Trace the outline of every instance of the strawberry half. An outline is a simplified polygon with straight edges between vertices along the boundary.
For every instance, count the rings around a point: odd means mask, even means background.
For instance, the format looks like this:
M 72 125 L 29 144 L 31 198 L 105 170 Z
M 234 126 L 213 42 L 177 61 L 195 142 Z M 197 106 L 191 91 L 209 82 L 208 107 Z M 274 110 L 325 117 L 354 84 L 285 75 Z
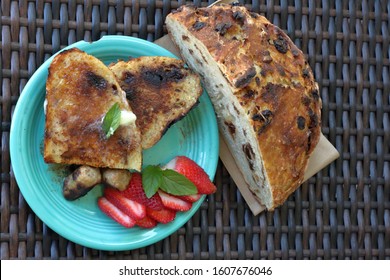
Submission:
M 180 196 L 181 199 L 188 202 L 193 203 L 197 201 L 201 198 L 202 195 L 198 193 L 199 194 L 187 195 Z
M 139 173 L 133 173 L 128 187 L 127 189 L 123 191 L 123 193 L 125 197 L 133 200 L 149 208 L 156 210 L 160 210 L 164 207 L 162 202 L 161 199 L 157 193 L 150 198 L 147 197 L 144 191 L 142 184 L 142 175 Z
M 199 194 L 210 194 L 215 193 L 217 189 L 215 185 L 211 181 L 208 175 L 196 162 L 189 158 L 185 156 L 178 156 L 173 159 L 164 167 L 168 169 L 172 169 L 188 178 L 197 188 Z
M 116 189 L 110 187 L 106 187 L 104 191 L 104 196 L 113 204 L 124 213 L 128 215 L 132 218 L 136 220 L 143 219 L 146 215 L 146 207 L 143 205 L 137 202 L 132 200 L 125 197 L 122 192 Z
M 163 205 L 167 208 L 178 211 L 187 211 L 192 208 L 192 203 L 188 202 L 183 200 L 177 196 L 172 195 L 165 192 L 161 190 L 158 190 L 158 193 L 162 201 Z
M 176 216 L 176 211 L 170 209 L 164 208 L 160 210 L 154 210 L 150 208 L 146 208 L 147 216 L 157 221 L 158 222 L 165 224 L 170 222 L 174 220 Z
M 112 219 L 123 226 L 127 228 L 132 228 L 135 224 L 135 220 L 130 217 L 124 213 L 107 199 L 107 198 L 103 197 L 99 197 L 97 202 L 100 209 L 100 210 Z
M 146 215 L 143 219 L 136 221 L 136 225 L 143 228 L 152 228 L 156 226 L 157 225 L 157 221 L 147 216 Z

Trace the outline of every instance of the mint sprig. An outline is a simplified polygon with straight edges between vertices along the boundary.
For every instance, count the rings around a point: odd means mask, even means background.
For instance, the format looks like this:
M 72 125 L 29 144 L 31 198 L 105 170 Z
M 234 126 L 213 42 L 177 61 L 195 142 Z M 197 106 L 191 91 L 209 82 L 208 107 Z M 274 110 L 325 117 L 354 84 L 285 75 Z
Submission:
M 103 131 L 108 139 L 113 133 L 114 135 L 115 130 L 119 127 L 120 123 L 121 115 L 121 111 L 119 105 L 119 103 L 115 103 L 107 112 L 103 119 L 102 126 Z
M 152 197 L 156 192 L 160 189 L 170 194 L 179 196 L 184 195 L 190 195 L 198 193 L 196 186 L 188 179 L 183 175 L 171 169 L 162 169 L 158 166 L 151 165 L 144 168 L 142 176 L 142 182 L 145 193 L 148 198 Z

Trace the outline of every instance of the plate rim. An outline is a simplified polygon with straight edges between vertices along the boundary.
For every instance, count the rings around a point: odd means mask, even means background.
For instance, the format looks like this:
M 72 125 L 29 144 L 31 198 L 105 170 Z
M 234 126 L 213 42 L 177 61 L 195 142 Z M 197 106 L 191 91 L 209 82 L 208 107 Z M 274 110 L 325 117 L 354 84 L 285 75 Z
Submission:
M 171 225 L 166 227 L 163 233 L 150 239 L 143 240 L 137 245 L 132 243 L 128 244 L 115 244 L 100 242 L 78 239 L 73 235 L 63 231 L 52 222 L 52 219 L 37 213 L 35 207 L 34 198 L 30 196 L 32 193 L 22 186 L 27 183 L 21 173 L 25 169 L 12 165 L 13 160 L 19 161 L 21 156 L 17 155 L 19 147 L 16 147 L 15 132 L 17 129 L 16 125 L 21 122 L 14 122 L 14 117 L 22 114 L 22 107 L 31 97 L 31 88 L 35 82 L 36 78 L 42 75 L 47 75 L 48 68 L 51 62 L 56 55 L 66 49 L 77 47 L 89 53 L 89 48 L 98 46 L 98 45 L 107 41 L 113 42 L 134 43 L 147 47 L 162 53 L 160 56 L 164 56 L 177 58 L 174 54 L 162 47 L 152 42 L 134 37 L 119 35 L 106 35 L 96 41 L 88 42 L 82 40 L 65 47 L 52 55 L 37 68 L 25 85 L 19 97 L 14 109 L 11 123 L 9 140 L 10 142 L 10 157 L 13 173 L 19 189 L 22 194 L 24 199 L 34 213 L 42 222 L 59 235 L 77 244 L 87 247 L 100 250 L 107 250 L 116 251 L 131 250 L 148 246 L 160 241 L 169 236 L 179 229 L 192 218 L 194 214 L 198 211 L 206 196 L 204 195 L 195 203 L 191 209 L 186 212 L 188 217 L 175 224 L 176 218 Z M 211 124 L 216 133 L 215 144 L 216 155 L 213 156 L 214 160 L 213 168 L 209 170 L 211 181 L 215 177 L 219 156 L 219 132 L 214 109 L 208 96 L 204 98 L 207 104 L 205 105 L 212 109 L 214 120 Z M 205 89 L 203 94 L 207 95 Z

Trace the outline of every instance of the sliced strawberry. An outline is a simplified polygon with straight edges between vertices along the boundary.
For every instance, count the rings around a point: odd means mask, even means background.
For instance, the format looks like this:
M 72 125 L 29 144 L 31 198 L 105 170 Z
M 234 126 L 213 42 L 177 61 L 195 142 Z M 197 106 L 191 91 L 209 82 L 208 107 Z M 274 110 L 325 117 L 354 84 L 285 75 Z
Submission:
M 98 198 L 98 206 L 103 213 L 104 213 L 118 223 L 127 228 L 132 228 L 135 224 L 135 220 L 130 217 L 124 213 L 107 199 L 107 198 L 103 197 L 99 197 L 101 198 Z
M 123 191 L 124 196 L 150 208 L 156 210 L 160 210 L 164 207 L 163 206 L 161 199 L 157 193 L 150 198 L 147 197 L 144 191 L 142 184 L 142 175 L 139 173 L 133 173 L 129 185 L 127 189 Z
M 193 203 L 197 201 L 201 198 L 202 195 L 198 193 L 199 194 L 187 195 L 180 196 L 181 199 L 188 202 Z
M 160 210 L 154 210 L 150 208 L 146 208 L 147 216 L 157 221 L 158 222 L 165 224 L 170 222 L 174 220 L 176 216 L 176 211 L 170 209 L 164 208 Z
M 116 189 L 110 187 L 106 187 L 104 191 L 104 196 L 113 204 L 123 212 L 128 215 L 132 218 L 136 220 L 143 219 L 146 215 L 146 207 L 143 205 L 137 202 L 132 200 L 125 197 L 122 192 Z
M 158 191 L 158 192 L 164 206 L 167 208 L 178 211 L 187 211 L 192 208 L 192 203 L 188 202 L 183 200 L 177 196 L 171 195 L 163 191 L 159 190 Z
M 189 179 L 193 183 L 194 183 L 198 190 L 198 193 L 203 194 L 210 194 L 215 193 L 217 189 L 215 185 L 211 181 L 208 175 L 196 162 L 189 158 L 185 156 L 177 156 L 168 163 L 164 168 L 172 169 L 183 175 Z
M 138 227 L 147 228 L 152 228 L 156 226 L 157 225 L 157 221 L 153 219 L 148 216 L 145 216 L 143 219 L 136 221 L 136 225 L 140 226 Z

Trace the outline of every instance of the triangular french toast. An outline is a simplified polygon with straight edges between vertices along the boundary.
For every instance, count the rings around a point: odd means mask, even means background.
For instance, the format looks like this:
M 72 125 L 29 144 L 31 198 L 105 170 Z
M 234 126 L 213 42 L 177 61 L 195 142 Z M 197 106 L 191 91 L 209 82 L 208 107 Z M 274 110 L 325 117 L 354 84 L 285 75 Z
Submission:
M 83 165 L 121 169 L 129 169 L 140 170 L 142 163 L 142 152 L 140 132 L 134 121 L 120 127 L 108 138 L 102 128 L 102 120 L 112 106 L 117 103 L 121 111 L 131 113 L 132 109 L 127 102 L 125 94 L 116 80 L 115 76 L 102 61 L 76 48 L 63 51 L 55 56 L 50 66 L 46 87 L 46 117 L 44 141 L 44 160 L 48 163 L 54 163 Z
M 178 59 L 167 57 L 152 56 L 150 57 L 144 56 L 124 61 L 119 61 L 109 67 L 115 74 L 120 85 L 125 92 L 130 105 L 133 109 L 137 119 L 136 123 L 140 129 L 142 137 L 142 147 L 145 149 L 152 147 L 164 134 L 171 125 L 182 118 L 196 105 L 203 90 L 198 75 L 193 72 L 189 69 L 184 67 L 184 62 Z

